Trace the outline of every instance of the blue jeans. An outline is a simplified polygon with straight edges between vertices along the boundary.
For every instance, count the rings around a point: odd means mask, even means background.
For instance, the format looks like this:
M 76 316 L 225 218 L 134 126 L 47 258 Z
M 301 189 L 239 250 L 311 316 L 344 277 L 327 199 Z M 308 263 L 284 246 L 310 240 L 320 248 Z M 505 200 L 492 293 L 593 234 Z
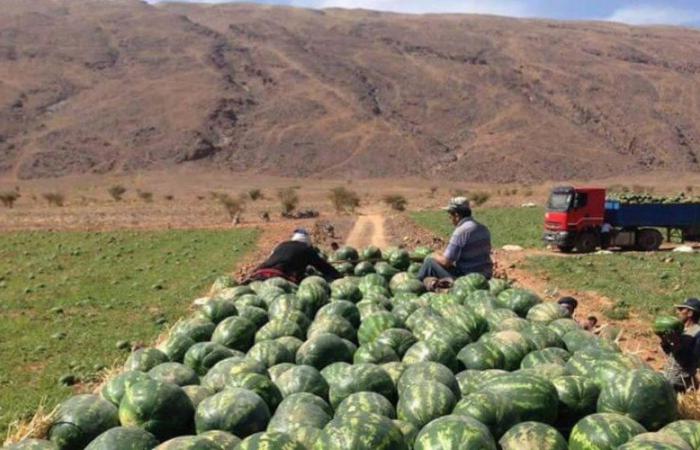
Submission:
M 422 266 L 418 274 L 418 279 L 422 281 L 427 277 L 446 278 L 455 278 L 459 276 L 457 272 L 456 268 L 454 268 L 450 271 L 442 266 L 436 261 L 431 257 L 427 257 L 424 261 Z

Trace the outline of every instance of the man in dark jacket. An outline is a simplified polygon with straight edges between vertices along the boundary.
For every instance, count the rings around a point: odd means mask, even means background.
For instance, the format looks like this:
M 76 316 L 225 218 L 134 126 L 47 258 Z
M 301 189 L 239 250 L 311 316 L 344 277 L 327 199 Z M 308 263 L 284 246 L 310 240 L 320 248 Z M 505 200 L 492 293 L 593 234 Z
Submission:
M 695 389 L 697 385 L 696 375 L 700 358 L 700 315 L 700 300 L 693 298 L 689 298 L 682 304 L 676 306 L 678 317 L 684 325 L 684 332 L 661 336 L 661 347 L 668 356 L 667 364 L 664 368 L 664 374 L 677 391 L 681 392 L 690 389 Z
M 261 280 L 276 277 L 281 277 L 298 284 L 304 277 L 307 267 L 311 266 L 318 270 L 328 280 L 333 280 L 341 277 L 337 270 L 320 256 L 311 244 L 311 239 L 306 230 L 297 229 L 290 240 L 283 242 L 276 247 L 271 254 L 251 275 L 245 282 Z

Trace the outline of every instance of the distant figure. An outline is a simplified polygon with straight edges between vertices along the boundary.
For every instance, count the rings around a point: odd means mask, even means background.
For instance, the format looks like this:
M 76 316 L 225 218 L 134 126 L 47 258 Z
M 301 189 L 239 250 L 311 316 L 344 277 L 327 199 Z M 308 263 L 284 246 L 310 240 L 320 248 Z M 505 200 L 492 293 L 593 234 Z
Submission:
M 257 268 L 253 272 L 244 283 L 248 283 L 252 281 L 260 281 L 276 277 L 281 277 L 298 284 L 303 278 L 307 268 L 311 266 L 318 270 L 327 280 L 334 280 L 341 276 L 335 268 L 323 259 L 313 247 L 310 236 L 306 230 L 297 228 L 289 241 L 283 242 L 276 247 L 268 258 Z
M 450 200 L 448 206 L 442 209 L 447 211 L 455 228 L 448 244 L 443 254 L 435 254 L 426 258 L 418 274 L 418 278 L 425 283 L 427 288 L 432 289 L 439 280 L 444 279 L 451 280 L 457 277 L 473 273 L 480 273 L 490 279 L 493 272 L 493 264 L 491 258 L 491 236 L 487 227 L 474 220 L 468 199 L 464 197 L 457 197 Z
M 696 389 L 697 384 L 696 375 L 700 358 L 700 315 L 700 301 L 696 298 L 689 298 L 683 304 L 675 305 L 678 317 L 684 325 L 684 333 L 669 334 L 661 336 L 661 348 L 669 357 L 664 368 L 664 375 L 679 393 L 691 389 Z
M 269 212 L 265 211 L 260 214 L 260 218 L 265 222 L 269 222 L 270 220 Z
M 584 330 L 589 331 L 594 333 L 598 331 L 597 328 L 598 320 L 596 316 L 588 316 L 586 321 L 583 326 Z
M 232 225 L 239 225 L 241 221 L 241 214 L 242 213 L 238 212 L 233 216 L 232 221 Z
M 578 301 L 575 298 L 568 296 L 558 299 L 557 303 L 566 311 L 569 318 L 573 318 L 576 309 L 578 305 Z
M 604 223 L 601 227 L 601 248 L 605 250 L 609 248 L 612 240 L 612 234 L 613 229 L 612 225 L 608 223 Z

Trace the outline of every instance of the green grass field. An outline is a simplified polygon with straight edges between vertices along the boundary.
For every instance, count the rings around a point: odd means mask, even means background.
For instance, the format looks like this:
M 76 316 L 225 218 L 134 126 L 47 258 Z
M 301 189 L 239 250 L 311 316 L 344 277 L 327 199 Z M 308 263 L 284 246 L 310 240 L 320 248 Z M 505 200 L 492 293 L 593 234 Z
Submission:
M 218 275 L 232 269 L 241 256 L 255 246 L 258 233 L 252 229 L 226 231 L 124 231 L 99 233 L 55 232 L 27 232 L 0 234 L 0 375 L 0 435 L 4 435 L 10 421 L 31 416 L 42 400 L 49 408 L 72 392 L 72 388 L 60 385 L 59 380 L 63 375 L 72 374 L 86 381 L 93 380 L 101 368 L 125 360 L 128 351 L 116 349 L 116 343 L 121 340 L 150 343 L 169 325 L 183 315 L 193 299 L 203 293 Z
M 506 208 L 487 208 L 474 211 L 475 219 L 489 227 L 494 247 L 500 247 L 507 244 L 513 244 L 528 248 L 543 247 L 542 240 L 544 209 L 540 207 L 530 208 L 510 207 Z M 441 236 L 449 237 L 453 229 L 448 216 L 444 211 L 425 211 L 411 214 L 411 218 L 419 225 Z

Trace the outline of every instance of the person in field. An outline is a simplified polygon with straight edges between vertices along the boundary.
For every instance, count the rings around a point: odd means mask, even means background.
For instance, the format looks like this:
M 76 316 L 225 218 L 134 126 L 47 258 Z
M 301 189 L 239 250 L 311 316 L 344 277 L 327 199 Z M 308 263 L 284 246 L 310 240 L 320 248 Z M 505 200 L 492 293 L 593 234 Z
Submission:
M 280 243 L 266 260 L 255 269 L 245 282 L 260 281 L 276 277 L 281 277 L 298 284 L 303 278 L 308 267 L 312 267 L 319 271 L 327 280 L 333 280 L 341 277 L 340 273 L 330 264 L 322 258 L 312 244 L 310 236 L 305 229 L 296 229 L 290 240 Z
M 443 254 L 435 254 L 426 258 L 418 274 L 418 278 L 430 289 L 440 284 L 471 273 L 479 273 L 490 279 L 493 273 L 493 263 L 491 259 L 491 236 L 488 228 L 473 218 L 469 201 L 463 196 L 450 199 L 448 206 L 443 209 L 448 213 L 455 228 Z
M 696 375 L 700 358 L 700 307 L 700 301 L 696 298 L 689 298 L 683 304 L 675 305 L 678 317 L 685 327 L 683 333 L 668 334 L 661 337 L 661 348 L 668 357 L 664 370 L 664 375 L 679 393 L 690 389 L 694 389 L 698 386 Z
M 573 318 L 576 310 L 578 306 L 578 301 L 573 297 L 567 296 L 559 299 L 557 302 L 566 312 L 569 318 Z

